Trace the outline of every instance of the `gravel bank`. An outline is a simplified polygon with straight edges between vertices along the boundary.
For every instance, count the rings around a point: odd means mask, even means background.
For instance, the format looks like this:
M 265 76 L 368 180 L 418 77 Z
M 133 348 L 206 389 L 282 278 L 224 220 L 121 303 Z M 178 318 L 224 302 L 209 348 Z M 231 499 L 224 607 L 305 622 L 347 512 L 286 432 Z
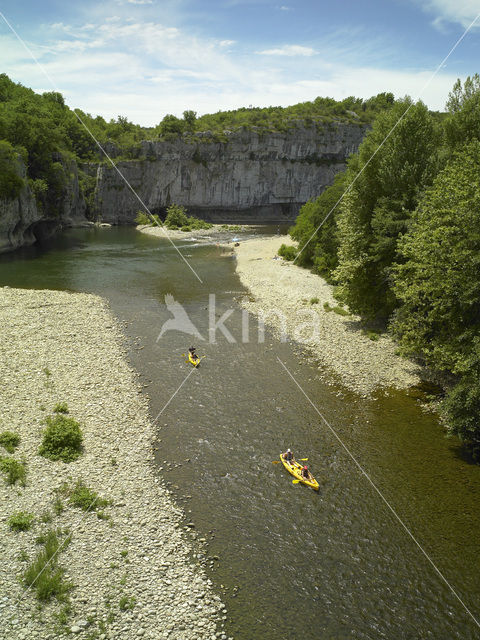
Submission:
M 152 443 L 156 433 L 135 374 L 126 363 L 120 328 L 102 300 L 94 295 L 2 288 L 0 292 L 0 373 L 2 400 L 0 431 L 9 430 L 19 433 L 22 441 L 13 455 L 18 461 L 25 457 L 28 467 L 26 487 L 8 486 L 0 473 L 0 546 L 3 552 L 0 567 L 0 640 L 49 640 L 75 637 L 82 638 L 209 640 L 226 637 L 221 628 L 226 611 L 194 555 L 203 545 L 194 532 L 186 533 L 181 509 L 176 507 L 154 468 Z M 70 528 L 73 541 L 59 556 L 59 564 L 67 570 L 66 578 L 76 585 L 70 596 L 73 610 L 64 623 L 54 617 L 63 607 L 54 600 L 39 611 L 33 592 L 25 592 L 19 579 L 40 548 L 35 539 L 50 527 Z M 45 418 L 59 401 L 68 403 L 70 414 L 82 424 L 85 453 L 73 463 L 53 462 L 37 455 Z M 104 509 L 104 517 L 78 510 L 63 497 L 64 511 L 57 515 L 54 509 L 55 491 L 62 483 L 80 479 L 112 503 Z M 26 511 L 36 515 L 32 530 L 16 533 L 7 526 L 6 519 L 16 511 Z M 178 382 L 165 382 L 165 403 L 174 391 Z M 8 455 L 0 445 L 0 457 Z
M 413 363 L 394 354 L 396 346 L 389 337 L 382 335 L 374 342 L 362 332 L 358 316 L 343 316 L 323 308 L 326 302 L 332 309 L 338 305 L 332 294 L 332 287 L 317 275 L 281 259 L 274 259 L 281 244 L 292 244 L 291 238 L 287 236 L 277 236 L 270 238 L 247 240 L 235 248 L 237 259 L 237 271 L 243 284 L 251 291 L 251 297 L 244 299 L 243 306 L 252 313 L 265 316 L 266 322 L 278 332 L 282 333 L 282 322 L 274 311 L 279 310 L 285 318 L 287 335 L 304 346 L 308 352 L 313 354 L 321 366 L 335 373 L 346 387 L 362 394 L 368 394 L 378 387 L 407 388 L 420 382 L 421 369 Z M 313 298 L 318 298 L 318 303 L 310 304 Z
M 222 225 L 215 225 L 211 228 L 184 232 L 180 230 L 168 230 L 158 226 L 144 226 L 140 225 L 136 228 L 141 232 L 161 238 L 169 238 L 173 241 L 181 240 L 194 241 L 206 243 L 219 240 L 219 242 L 229 244 L 234 236 L 241 231 L 246 231 L 249 227 L 245 225 L 239 226 L 235 226 L 235 230 L 230 230 Z

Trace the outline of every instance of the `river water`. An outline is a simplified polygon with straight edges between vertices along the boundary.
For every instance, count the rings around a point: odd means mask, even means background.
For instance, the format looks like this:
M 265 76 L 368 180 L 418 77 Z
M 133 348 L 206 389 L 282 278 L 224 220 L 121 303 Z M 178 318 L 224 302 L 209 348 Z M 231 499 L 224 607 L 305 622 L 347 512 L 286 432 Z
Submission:
M 197 533 L 208 540 L 208 556 L 220 558 L 207 570 L 228 608 L 227 629 L 237 640 L 299 638 L 329 639 L 479 639 L 480 629 L 346 453 L 278 361 L 282 361 L 373 480 L 474 616 L 480 616 L 480 468 L 465 461 L 455 440 L 446 439 L 436 417 L 422 409 L 420 391 L 385 391 L 372 398 L 361 398 L 339 386 L 299 355 L 295 345 L 280 342 L 267 332 L 264 343 L 258 343 L 256 321 L 249 319 L 249 341 L 242 341 L 247 325 L 236 298 L 245 293 L 235 272 L 234 258 L 215 244 L 204 246 L 184 242 L 182 249 L 204 282 L 200 284 L 169 243 L 126 228 L 73 230 L 42 247 L 28 248 L 0 258 L 0 285 L 92 292 L 107 298 L 115 315 L 124 323 L 129 342 L 131 363 L 140 373 L 154 418 L 163 410 L 158 420 L 158 465 L 177 501 L 186 509 L 186 523 L 193 522 Z M 281 465 L 271 464 L 287 446 L 299 457 L 308 456 L 310 468 L 322 485 L 319 493 L 293 483 Z M 183 306 L 205 341 L 168 329 L 171 315 L 164 303 L 167 293 Z M 215 294 L 215 319 L 232 310 L 225 324 L 235 341 L 231 343 L 218 331 L 215 344 L 208 342 L 209 298 Z M 192 341 L 206 358 L 193 373 L 182 356 Z M 165 405 L 183 381 L 183 385 L 166 409 Z

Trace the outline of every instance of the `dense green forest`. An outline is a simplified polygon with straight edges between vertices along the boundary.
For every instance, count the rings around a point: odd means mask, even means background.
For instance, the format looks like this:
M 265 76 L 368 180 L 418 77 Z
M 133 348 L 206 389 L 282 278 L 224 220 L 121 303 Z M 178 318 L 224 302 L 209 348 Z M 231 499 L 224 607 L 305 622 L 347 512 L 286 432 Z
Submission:
M 336 177 L 335 182 L 315 200 L 305 204 L 290 234 L 298 242 L 297 263 L 314 269 L 336 286 L 335 295 L 365 322 L 382 326 L 394 334 L 404 354 L 420 359 L 445 381 L 448 391 L 442 405 L 450 431 L 460 436 L 480 461 L 480 75 L 476 75 L 462 83 L 458 80 L 448 98 L 445 118 L 430 113 L 423 103 L 406 99 L 395 102 L 392 108 L 379 114 L 356 154 L 349 159 L 346 171 Z

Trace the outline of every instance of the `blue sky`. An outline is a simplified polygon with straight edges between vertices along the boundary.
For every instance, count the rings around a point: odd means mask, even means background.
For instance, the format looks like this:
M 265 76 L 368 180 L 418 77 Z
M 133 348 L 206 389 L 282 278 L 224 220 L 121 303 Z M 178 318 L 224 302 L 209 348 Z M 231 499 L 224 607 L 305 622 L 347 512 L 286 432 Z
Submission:
M 157 124 L 167 112 L 180 116 L 185 109 L 193 109 L 200 114 L 245 106 L 289 105 L 321 95 L 339 99 L 351 95 L 366 97 L 390 90 L 398 97 L 408 94 L 421 99 L 432 109 L 442 109 L 454 81 L 480 71 L 480 18 L 426 89 L 425 86 L 433 72 L 480 10 L 480 0 L 340 0 L 336 2 L 317 0 L 119 0 L 69 2 L 59 0 L 33 1 L 3 0 L 0 9 L 46 71 L 51 83 L 43 74 L 0 17 L 0 69 L 16 81 L 41 92 L 55 88 L 64 94 L 69 105 L 108 118 L 124 115 L 134 122 L 149 126 Z

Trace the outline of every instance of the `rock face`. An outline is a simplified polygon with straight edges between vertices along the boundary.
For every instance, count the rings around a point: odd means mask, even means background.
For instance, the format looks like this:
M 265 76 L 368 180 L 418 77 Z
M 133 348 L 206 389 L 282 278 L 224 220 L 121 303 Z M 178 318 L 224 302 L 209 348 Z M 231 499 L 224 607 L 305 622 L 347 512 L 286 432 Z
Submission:
M 347 157 L 358 149 L 367 129 L 365 125 L 341 123 L 307 126 L 299 125 L 286 132 L 263 133 L 245 129 L 225 133 L 220 143 L 208 131 L 172 141 L 144 141 L 128 153 L 135 159 L 116 161 L 118 169 L 106 164 L 83 163 L 81 168 L 84 173 L 96 178 L 95 192 L 89 198 L 91 211 L 101 222 L 113 224 L 133 224 L 138 211 L 147 208 L 153 213 L 163 213 L 172 202 L 185 206 L 190 214 L 215 222 L 256 224 L 292 222 L 305 202 L 317 196 L 332 182 L 335 175 L 344 168 Z M 18 197 L 12 200 L 0 200 L 0 254 L 47 237 L 66 226 L 86 224 L 86 204 L 78 182 L 78 168 L 76 162 L 59 155 L 54 159 L 62 164 L 67 180 L 53 207 L 55 212 L 46 207 L 42 210 L 26 180 Z M 109 143 L 106 150 L 113 159 L 122 151 Z M 25 165 L 18 159 L 18 173 L 23 179 L 26 175 Z
M 195 141 L 188 138 L 173 141 L 141 142 L 136 160 L 117 161 L 118 168 L 139 197 L 135 196 L 115 168 L 103 164 L 98 166 L 95 208 L 100 220 L 115 224 L 132 224 L 138 211 L 145 208 L 142 203 L 153 213 L 163 213 L 172 202 L 185 206 L 189 213 L 214 222 L 249 223 L 289 222 L 294 220 L 302 204 L 321 193 L 333 180 L 335 174 L 344 169 L 347 156 L 356 151 L 366 132 L 365 125 L 334 123 L 322 126 L 298 127 L 287 132 L 275 132 L 264 134 L 249 129 L 226 133 L 226 142 L 215 142 L 210 133 L 196 134 Z M 112 156 L 116 155 L 116 148 L 109 148 Z
M 56 212 L 42 211 L 26 179 L 26 168 L 20 158 L 18 162 L 18 173 L 26 182 L 16 199 L 0 199 L 0 253 L 11 251 L 19 247 L 33 244 L 37 240 L 52 236 L 59 228 L 81 224 L 86 224 L 85 212 L 86 206 L 79 187 L 76 161 L 59 156 L 58 160 L 63 166 L 68 179 L 56 203 Z

